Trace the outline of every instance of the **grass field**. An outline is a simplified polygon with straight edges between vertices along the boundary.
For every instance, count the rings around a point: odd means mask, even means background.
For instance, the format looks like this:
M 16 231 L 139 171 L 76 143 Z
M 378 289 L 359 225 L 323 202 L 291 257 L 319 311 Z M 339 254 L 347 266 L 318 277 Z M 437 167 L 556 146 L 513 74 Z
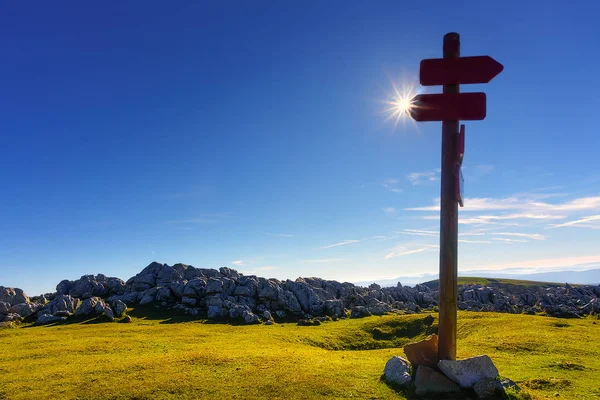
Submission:
M 135 318 L 131 324 L 81 322 L 55 326 L 0 329 L 0 399 L 191 399 L 204 398 L 229 399 L 276 398 L 295 399 L 320 398 L 396 399 L 406 398 L 379 380 L 386 362 L 392 355 L 402 355 L 401 345 L 424 337 L 436 327 L 425 314 L 401 316 L 393 315 L 327 322 L 319 326 L 301 327 L 291 324 L 240 326 L 171 319 L 151 311 L 137 309 L 139 315 L 150 313 L 153 317 Z M 459 318 L 458 358 L 484 354 L 491 356 L 502 375 L 518 382 L 533 399 L 555 398 L 557 392 L 564 399 L 595 399 L 600 397 L 600 323 L 590 319 L 564 320 L 539 316 L 460 312 Z

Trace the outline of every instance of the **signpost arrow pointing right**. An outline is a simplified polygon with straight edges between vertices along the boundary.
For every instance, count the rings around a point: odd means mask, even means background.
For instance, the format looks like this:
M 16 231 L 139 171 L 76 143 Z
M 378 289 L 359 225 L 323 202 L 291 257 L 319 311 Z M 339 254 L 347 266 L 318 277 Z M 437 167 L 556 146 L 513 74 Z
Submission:
M 421 85 L 426 86 L 452 84 L 471 84 L 488 83 L 503 70 L 504 66 L 489 56 L 474 56 L 470 57 L 429 59 L 422 60 L 420 66 L 420 81 Z

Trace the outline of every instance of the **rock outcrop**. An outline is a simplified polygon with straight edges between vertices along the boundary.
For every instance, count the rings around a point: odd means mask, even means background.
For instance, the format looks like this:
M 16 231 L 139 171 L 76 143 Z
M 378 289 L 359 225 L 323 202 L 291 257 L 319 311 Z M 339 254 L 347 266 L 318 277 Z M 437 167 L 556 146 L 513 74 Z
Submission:
M 128 305 L 148 305 L 185 312 L 190 315 L 211 319 L 233 319 L 249 323 L 271 320 L 292 319 L 305 319 L 310 321 L 315 317 L 330 316 L 333 320 L 348 316 L 356 318 L 393 312 L 416 313 L 426 310 L 436 310 L 438 303 L 438 292 L 430 283 L 407 287 L 400 284 L 394 287 L 383 287 L 373 284 L 368 287 L 311 277 L 283 281 L 241 274 L 231 268 L 209 269 L 197 268 L 184 264 L 167 265 L 154 262 L 126 281 L 103 275 L 85 275 L 75 281 L 63 280 L 56 287 L 56 292 L 29 298 L 21 289 L 0 287 L 0 321 L 27 318 L 34 319 L 42 315 L 67 316 L 72 314 L 83 315 L 101 315 L 110 320 L 123 317 Z M 600 312 L 600 286 L 573 286 L 527 287 L 516 292 L 503 287 L 476 285 L 459 285 L 458 306 L 460 310 L 542 314 L 558 317 L 578 317 Z

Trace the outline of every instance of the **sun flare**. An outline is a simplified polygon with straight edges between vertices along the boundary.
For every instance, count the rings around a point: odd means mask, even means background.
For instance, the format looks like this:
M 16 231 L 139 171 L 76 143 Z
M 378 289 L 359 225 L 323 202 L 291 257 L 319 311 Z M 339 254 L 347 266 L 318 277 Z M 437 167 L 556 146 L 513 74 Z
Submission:
M 384 103 L 388 106 L 385 111 L 388 116 L 385 121 L 394 120 L 394 128 L 396 128 L 401 120 L 404 122 L 410 118 L 410 111 L 416 106 L 412 99 L 418 94 L 414 86 L 407 86 L 401 91 L 396 85 L 392 83 L 393 91 L 389 99 Z

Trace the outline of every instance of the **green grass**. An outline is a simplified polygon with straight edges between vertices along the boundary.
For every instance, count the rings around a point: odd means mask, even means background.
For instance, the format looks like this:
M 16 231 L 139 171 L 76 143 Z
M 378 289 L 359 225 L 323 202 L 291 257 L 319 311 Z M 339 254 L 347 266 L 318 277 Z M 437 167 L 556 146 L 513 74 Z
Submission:
M 565 286 L 564 283 L 543 282 L 535 281 L 510 279 L 494 278 L 468 277 L 458 277 L 458 284 L 461 285 L 477 284 L 485 286 L 491 286 L 506 290 L 514 294 L 520 294 L 524 292 L 529 291 L 533 288 L 538 288 L 561 287 Z M 439 290 L 439 280 L 433 280 L 423 283 L 423 284 L 434 290 Z M 573 286 L 581 286 L 579 285 L 570 285 Z
M 277 398 L 296 399 L 319 398 L 396 399 L 406 398 L 379 380 L 386 362 L 392 355 L 402 355 L 401 345 L 421 339 L 436 328 L 437 320 L 425 314 L 400 316 L 394 315 L 325 323 L 320 326 L 301 327 L 291 324 L 241 326 L 191 321 L 183 317 L 171 318 L 155 312 L 145 318 L 135 317 L 131 324 L 78 322 L 64 325 L 0 330 L 0 399 L 190 399 L 205 398 L 226 399 Z M 555 318 L 524 315 L 460 312 L 459 317 L 458 340 L 458 358 L 487 354 L 492 357 L 501 374 L 518 382 L 533 399 L 553 398 L 557 391 L 562 399 L 590 399 L 599 397 L 600 355 L 600 324 L 590 319 L 570 320 L 567 325 L 557 326 Z

